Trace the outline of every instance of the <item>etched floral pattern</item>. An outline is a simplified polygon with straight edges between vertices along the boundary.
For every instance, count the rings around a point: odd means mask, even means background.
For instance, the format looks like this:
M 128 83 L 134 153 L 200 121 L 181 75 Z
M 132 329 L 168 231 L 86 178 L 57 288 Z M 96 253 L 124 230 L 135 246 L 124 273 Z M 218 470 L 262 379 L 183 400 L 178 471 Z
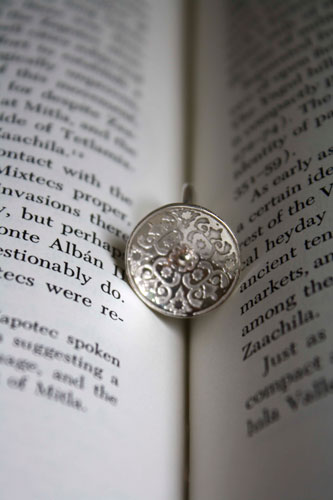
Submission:
M 171 316 L 184 317 L 194 316 L 212 308 L 225 300 L 234 286 L 239 274 L 239 253 L 236 240 L 226 225 L 212 213 L 199 207 L 178 204 L 163 207 L 149 215 L 134 231 L 129 241 L 126 254 L 129 279 L 134 289 L 148 305 Z

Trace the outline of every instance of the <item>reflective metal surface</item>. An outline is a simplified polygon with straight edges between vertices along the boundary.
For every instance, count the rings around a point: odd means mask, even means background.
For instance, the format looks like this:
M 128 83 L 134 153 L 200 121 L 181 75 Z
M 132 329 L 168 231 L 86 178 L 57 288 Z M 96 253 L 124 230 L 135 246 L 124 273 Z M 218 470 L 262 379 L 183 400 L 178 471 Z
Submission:
M 149 214 L 135 227 L 127 245 L 125 258 L 127 275 L 132 288 L 143 301 L 154 310 L 172 317 L 185 318 L 195 316 L 208 311 L 223 303 L 233 290 L 239 276 L 240 264 L 239 250 L 236 238 L 226 224 L 210 211 L 198 206 L 180 203 L 163 206 Z

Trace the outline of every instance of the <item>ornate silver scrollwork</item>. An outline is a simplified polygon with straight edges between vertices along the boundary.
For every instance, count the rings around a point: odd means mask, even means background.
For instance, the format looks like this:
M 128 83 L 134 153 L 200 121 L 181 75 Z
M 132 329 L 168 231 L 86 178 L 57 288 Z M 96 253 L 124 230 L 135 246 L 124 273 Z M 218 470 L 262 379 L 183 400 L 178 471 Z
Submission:
M 126 252 L 126 264 L 129 281 L 134 290 L 144 302 L 155 310 L 174 317 L 192 317 L 212 309 L 223 302 L 230 294 L 239 276 L 240 264 L 239 250 L 236 238 L 226 224 L 211 212 L 198 206 L 182 204 L 172 204 L 160 208 L 150 214 L 136 226 L 128 242 Z

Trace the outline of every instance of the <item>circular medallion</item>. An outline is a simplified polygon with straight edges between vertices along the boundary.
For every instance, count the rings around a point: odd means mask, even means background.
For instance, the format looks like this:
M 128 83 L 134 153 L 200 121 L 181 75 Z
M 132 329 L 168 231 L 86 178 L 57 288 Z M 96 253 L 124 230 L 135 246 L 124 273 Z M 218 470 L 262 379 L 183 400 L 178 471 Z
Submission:
M 233 290 L 239 276 L 240 268 L 240 258 L 237 240 L 226 224 L 213 213 L 199 206 L 178 203 L 164 206 L 147 215 L 134 229 L 127 244 L 125 258 L 127 275 L 131 286 L 138 296 L 151 308 L 166 315 L 179 318 L 189 318 L 209 311 L 223 303 Z

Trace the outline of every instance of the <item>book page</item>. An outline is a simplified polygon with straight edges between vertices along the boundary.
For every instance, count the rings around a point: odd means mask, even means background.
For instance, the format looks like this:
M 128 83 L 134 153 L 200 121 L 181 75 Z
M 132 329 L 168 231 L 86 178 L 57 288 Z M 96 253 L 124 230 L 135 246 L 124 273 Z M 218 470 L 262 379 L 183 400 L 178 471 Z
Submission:
M 183 362 L 184 349 L 180 323 L 166 320 L 151 312 L 131 291 L 125 279 L 123 258 L 126 241 L 133 227 L 144 214 L 162 204 L 179 199 L 182 160 L 181 71 L 181 8 L 177 2 L 110 2 L 63 0 L 48 2 L 12 0 L 1 4 L 0 100 L 0 365 L 1 417 L 1 498 L 52 499 L 179 499 L 183 491 L 183 416 L 184 385 Z
M 240 282 L 235 292 L 222 307 L 193 324 L 191 360 L 191 500 L 265 500 L 330 498 L 332 489 L 332 379 L 333 345 L 331 332 L 332 314 L 332 214 L 330 201 L 332 197 L 332 78 L 333 16 L 332 2 L 210 2 L 202 2 L 199 11 L 197 137 L 195 181 L 198 203 L 217 212 L 235 232 L 240 244 L 242 267 Z

